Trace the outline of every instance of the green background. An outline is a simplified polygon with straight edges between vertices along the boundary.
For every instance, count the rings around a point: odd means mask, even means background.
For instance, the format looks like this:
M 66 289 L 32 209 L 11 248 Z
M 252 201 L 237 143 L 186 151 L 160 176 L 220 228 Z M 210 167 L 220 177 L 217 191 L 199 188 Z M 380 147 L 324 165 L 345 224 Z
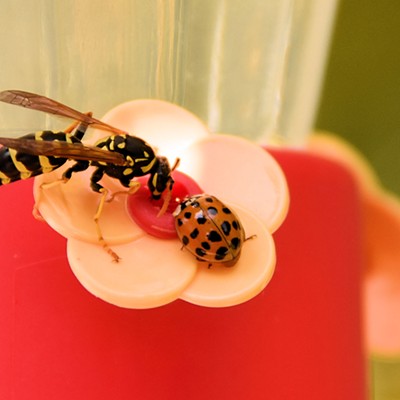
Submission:
M 367 158 L 375 169 L 385 187 L 399 195 L 400 191 L 400 0 L 342 0 L 339 6 L 332 41 L 320 106 L 316 121 L 316 128 L 330 131 L 344 138 L 356 146 Z M 372 398 L 376 400 L 400 400 L 400 359 L 372 358 L 370 365 Z
M 328 64 L 316 126 L 319 129 L 325 129 L 344 137 L 358 147 L 373 165 L 385 186 L 400 195 L 400 0 L 342 0 L 339 5 Z

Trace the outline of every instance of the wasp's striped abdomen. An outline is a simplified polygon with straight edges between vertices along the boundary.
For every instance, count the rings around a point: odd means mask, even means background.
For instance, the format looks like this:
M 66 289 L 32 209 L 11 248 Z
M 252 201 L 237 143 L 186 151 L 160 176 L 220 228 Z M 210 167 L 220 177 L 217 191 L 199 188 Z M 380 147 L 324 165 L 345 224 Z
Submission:
M 67 160 L 67 158 L 44 156 L 40 156 L 29 154 L 11 148 L 3 147 L 0 150 L 0 185 L 2 185 L 28 178 L 52 171 L 63 165 Z M 65 141 L 71 141 L 71 135 L 62 132 L 42 131 L 41 132 L 33 133 L 23 136 L 24 139 L 54 141 L 54 140 Z

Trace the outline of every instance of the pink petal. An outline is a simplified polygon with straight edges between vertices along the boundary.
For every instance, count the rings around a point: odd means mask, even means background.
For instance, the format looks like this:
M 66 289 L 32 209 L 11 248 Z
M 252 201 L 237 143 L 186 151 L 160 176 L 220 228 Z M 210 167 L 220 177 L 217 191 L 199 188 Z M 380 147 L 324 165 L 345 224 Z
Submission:
M 75 238 L 94 243 L 98 243 L 98 238 L 94 218 L 102 195 L 92 191 L 89 185 L 90 174 L 94 171 L 90 170 L 75 174 L 68 183 L 60 183 L 52 187 L 40 189 L 41 185 L 55 181 L 61 177 L 63 169 L 59 169 L 49 174 L 45 174 L 35 178 L 34 193 L 41 214 L 44 219 L 55 231 L 68 238 Z M 126 196 L 118 196 L 111 202 L 105 204 L 99 221 L 104 238 L 112 244 L 128 242 L 146 234 L 129 218 L 125 208 Z M 106 186 L 113 191 L 121 189 L 110 179 Z
M 181 251 L 181 243 L 177 240 L 161 240 L 147 236 L 128 244 L 115 246 L 112 248 L 122 259 L 117 263 L 112 262 L 108 254 L 96 245 L 73 239 L 68 240 L 68 258 L 71 268 L 78 279 L 85 288 L 94 295 L 114 305 L 127 308 L 148 308 L 161 306 L 177 299 L 182 292 L 192 280 L 196 272 L 196 261 L 191 255 Z
M 239 137 L 217 134 L 200 140 L 193 144 L 180 155 L 181 159 L 180 170 L 193 177 L 206 192 L 222 198 L 229 199 L 230 202 L 240 205 L 256 214 L 266 225 L 271 232 L 275 231 L 283 221 L 287 213 L 289 202 L 289 196 L 285 176 L 276 161 L 261 147 L 251 142 Z
M 142 137 L 163 151 L 162 155 L 170 155 L 170 160 L 173 164 L 178 148 L 185 146 L 198 138 L 208 136 L 208 131 L 201 121 L 190 112 L 173 104 L 158 100 L 136 100 L 118 106 L 112 110 L 104 117 L 104 121 Z M 53 229 L 66 237 L 76 238 L 95 243 L 97 239 L 96 228 L 93 219 L 101 196 L 93 192 L 89 186 L 92 169 L 75 174 L 67 184 L 62 184 L 40 191 L 39 187 L 44 183 L 50 182 L 60 178 L 64 167 L 52 173 L 43 175 L 36 178 L 34 191 L 36 200 L 41 196 L 38 205 L 41 214 Z M 111 243 L 125 243 L 144 235 L 143 231 L 134 224 L 126 211 L 126 196 L 122 196 L 110 203 L 106 203 L 100 221 L 102 232 L 106 240 Z M 105 176 L 101 182 L 110 191 L 124 190 L 117 180 Z M 108 132 L 96 130 L 87 133 L 88 141 L 93 144 L 101 137 L 108 136 Z
M 193 167 L 193 176 L 207 192 L 240 205 L 234 208 L 238 212 L 248 236 L 256 234 L 255 238 L 245 242 L 239 262 L 232 268 L 214 266 L 210 270 L 204 265 L 199 266 L 199 274 L 193 282 L 198 262 L 190 253 L 181 250 L 181 243 L 176 240 L 161 240 L 147 236 L 133 223 L 126 212 L 124 197 L 118 198 L 111 203 L 106 203 L 100 219 L 100 225 L 105 239 L 112 248 L 123 260 L 113 264 L 111 257 L 100 247 L 93 219 L 101 196 L 92 192 L 89 186 L 90 171 L 74 175 L 70 182 L 41 190 L 39 186 L 60 176 L 61 170 L 36 179 L 35 188 L 36 196 L 41 192 L 39 210 L 52 227 L 71 239 L 68 242 L 68 256 L 71 267 L 82 284 L 95 295 L 113 304 L 131 308 L 149 308 L 168 303 L 179 297 L 196 304 L 211 306 L 226 306 L 240 303 L 254 296 L 264 288 L 272 276 L 275 264 L 275 253 L 273 241 L 268 229 L 276 229 L 284 218 L 288 205 L 288 194 L 284 176 L 274 159 L 258 146 L 240 138 L 221 136 L 206 140 L 208 133 L 204 125 L 188 112 L 166 102 L 145 100 L 127 103 L 111 111 L 104 120 L 122 129 L 133 131 L 159 148 L 160 153 L 171 158 L 182 157 L 185 168 Z M 101 182 L 113 191 L 121 189 L 115 180 L 105 177 Z M 90 141 L 105 136 L 104 132 L 96 132 Z M 199 144 L 192 144 L 187 152 L 182 148 L 200 138 Z M 256 217 L 245 209 L 256 211 Z
M 196 116 L 185 109 L 174 104 L 159 100 L 154 100 L 147 99 L 143 100 L 136 100 L 121 104 L 108 112 L 101 120 L 128 132 L 132 135 L 137 136 L 145 140 L 155 149 L 157 149 L 159 154 L 167 157 L 172 164 L 179 155 L 182 149 L 199 139 L 208 136 L 209 132 L 206 126 Z M 97 130 L 91 135 L 91 143 L 108 134 Z

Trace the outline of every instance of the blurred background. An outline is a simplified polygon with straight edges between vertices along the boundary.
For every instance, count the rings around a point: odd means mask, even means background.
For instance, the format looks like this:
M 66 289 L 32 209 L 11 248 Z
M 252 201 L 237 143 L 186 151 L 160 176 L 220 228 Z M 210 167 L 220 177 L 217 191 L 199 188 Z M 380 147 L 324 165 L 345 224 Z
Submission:
M 400 164 L 399 160 L 400 136 L 400 2 L 391 0 L 358 0 L 341 0 L 339 4 L 326 73 L 316 125 L 317 129 L 325 129 L 342 136 L 360 149 L 373 165 L 385 186 L 400 195 Z
M 158 97 L 179 103 L 194 111 L 215 128 L 242 134 L 240 127 L 229 119 L 223 120 L 225 113 L 214 114 L 206 107 L 210 99 L 200 92 L 208 89 L 213 80 L 215 65 L 206 62 L 212 35 L 220 34 L 207 29 L 207 18 L 217 27 L 221 11 L 228 12 L 232 9 L 217 9 L 213 1 L 172 2 L 180 7 L 162 7 L 167 1 L 145 2 L 138 0 L 106 2 L 102 0 L 83 1 L 79 0 L 58 1 L 40 0 L 31 3 L 24 0 L 2 0 L 2 13 L 0 17 L 0 47 L 2 54 L 0 81 L 0 90 L 15 88 L 44 94 L 84 111 L 93 109 L 98 117 L 118 103 L 137 97 Z M 400 0 L 340 0 L 338 6 L 325 77 L 314 125 L 316 129 L 329 131 L 342 137 L 356 146 L 369 160 L 386 188 L 400 195 L 400 50 Z M 224 71 L 217 71 L 222 78 L 233 73 L 231 67 L 237 60 L 238 39 L 248 36 L 256 48 L 257 39 L 261 48 L 270 47 L 272 52 L 285 54 L 285 45 L 294 37 L 285 36 L 285 20 L 279 25 L 282 42 L 271 40 L 266 44 L 265 39 L 269 25 L 249 2 L 229 0 L 229 5 L 235 3 L 255 18 L 247 28 L 235 20 L 241 14 L 228 15 L 237 34 L 230 42 L 218 42 L 226 63 Z M 400 399 L 400 358 L 371 356 L 370 368 L 373 379 L 372 391 L 376 400 Z M 15 135 L 34 129 L 43 129 L 49 124 L 48 117 L 2 105 L 0 115 L 0 132 Z M 286 6 L 291 7 L 291 0 L 281 0 L 274 9 L 273 2 L 258 1 L 265 11 L 265 18 L 274 14 L 274 23 L 280 22 Z M 251 99 L 259 108 L 250 103 L 249 108 L 257 110 L 260 123 L 265 125 L 263 113 L 275 109 L 256 99 Z M 230 96 L 226 101 L 227 110 L 232 108 L 233 102 L 246 101 L 250 96 Z M 261 68 L 256 72 L 263 72 L 262 56 L 249 66 L 242 60 L 242 68 Z M 298 1 L 300 15 L 315 0 Z M 256 120 L 249 113 L 243 124 L 244 129 L 249 129 L 249 123 Z M 189 8 L 200 5 L 205 7 L 204 15 Z M 276 83 L 279 76 L 271 75 L 265 85 Z M 176 20 L 182 21 L 182 26 L 168 28 Z M 166 30 L 172 31 L 170 36 L 161 35 Z M 190 33 L 182 40 L 182 30 Z M 199 98 L 207 99 L 207 104 L 201 104 Z M 221 87 L 227 87 L 226 81 L 220 81 Z M 239 78 L 233 77 L 238 86 L 241 82 Z M 278 73 L 280 68 L 278 63 L 274 71 Z M 155 11 L 157 7 L 162 11 L 158 15 Z M 132 37 L 137 38 L 134 43 L 128 39 Z M 254 132 L 260 127 L 254 123 Z M 120 54 L 130 54 L 123 59 Z
M 356 146 L 368 159 L 375 169 L 384 186 L 398 195 L 400 194 L 400 97 L 400 2 L 391 0 L 358 0 L 343 0 L 339 3 L 321 99 L 315 124 L 316 128 L 330 131 L 342 137 Z M 377 400 L 391 400 L 400 399 L 400 357 L 380 357 L 372 354 L 370 362 L 373 398 Z

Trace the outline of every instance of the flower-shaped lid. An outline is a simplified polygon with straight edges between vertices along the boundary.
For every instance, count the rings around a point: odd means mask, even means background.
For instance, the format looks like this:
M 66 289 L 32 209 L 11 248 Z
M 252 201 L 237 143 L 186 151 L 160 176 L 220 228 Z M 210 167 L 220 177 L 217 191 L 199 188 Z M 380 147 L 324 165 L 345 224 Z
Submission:
M 90 188 L 89 183 L 94 167 L 74 175 L 66 184 L 41 186 L 59 179 L 66 167 L 35 178 L 35 195 L 40 213 L 50 226 L 68 239 L 68 257 L 71 268 L 82 284 L 95 295 L 110 303 L 126 308 L 149 308 L 163 305 L 179 298 L 198 305 L 217 307 L 234 305 L 249 300 L 265 288 L 272 276 L 275 265 L 275 249 L 272 234 L 284 220 L 288 207 L 288 191 L 284 175 L 275 160 L 265 151 L 254 143 L 234 136 L 210 134 L 205 126 L 191 113 L 173 104 L 156 100 L 139 100 L 123 104 L 110 111 L 104 118 L 105 122 L 146 140 L 158 154 L 165 156 L 173 163 L 175 159 L 180 158 L 179 170 L 173 176 L 177 188 L 183 176 L 194 181 L 189 195 L 198 190 L 217 197 L 237 215 L 248 237 L 253 236 L 252 240 L 245 240 L 238 262 L 231 268 L 214 262 L 209 269 L 207 262 L 200 262 L 188 251 L 184 249 L 178 238 L 166 239 L 153 236 L 146 226 L 139 226 L 130 216 L 136 211 L 131 200 L 144 193 L 139 192 L 130 196 L 117 196 L 110 202 L 104 202 L 99 219 L 101 233 L 108 245 L 121 259 L 118 263 L 112 262 L 112 258 L 100 247 L 94 217 L 98 210 L 101 196 Z M 117 180 L 105 175 L 101 183 L 111 193 L 121 191 L 121 186 Z M 174 219 L 171 212 L 183 199 L 175 199 L 174 193 L 166 217 L 161 217 L 158 229 L 163 229 L 164 218 Z M 85 137 L 85 143 L 93 144 L 109 134 L 96 130 Z M 148 197 L 149 208 L 156 207 Z M 145 190 L 146 176 L 141 189 Z

